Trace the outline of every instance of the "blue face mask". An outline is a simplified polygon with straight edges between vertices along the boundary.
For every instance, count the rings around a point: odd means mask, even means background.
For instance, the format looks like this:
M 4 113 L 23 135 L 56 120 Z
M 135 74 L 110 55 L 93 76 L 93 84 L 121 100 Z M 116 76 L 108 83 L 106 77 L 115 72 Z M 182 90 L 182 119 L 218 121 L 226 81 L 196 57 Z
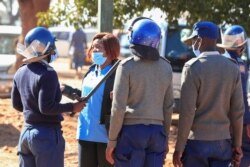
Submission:
M 93 52 L 92 55 L 92 60 L 95 64 L 99 65 L 103 65 L 105 62 L 107 58 L 108 57 L 104 57 L 103 54 L 103 52 Z
M 58 56 L 58 54 L 57 50 L 54 50 L 54 54 L 51 55 L 50 62 L 48 63 L 50 63 L 56 60 Z

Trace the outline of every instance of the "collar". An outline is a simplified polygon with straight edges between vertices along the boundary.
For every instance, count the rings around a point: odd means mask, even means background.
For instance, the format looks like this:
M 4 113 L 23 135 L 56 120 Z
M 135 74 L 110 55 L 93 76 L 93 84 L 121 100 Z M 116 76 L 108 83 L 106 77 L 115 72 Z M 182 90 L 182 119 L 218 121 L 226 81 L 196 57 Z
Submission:
M 215 55 L 219 55 L 221 54 L 217 51 L 206 51 L 208 52 L 203 52 L 197 57 L 206 56 Z
M 141 45 L 135 44 L 137 45 L 132 44 L 134 45 L 130 45 L 130 49 L 133 54 L 134 55 L 140 58 L 140 59 L 144 59 L 153 61 L 157 61 L 158 60 L 160 56 L 158 50 L 155 48 L 147 46 Z
M 99 76 L 101 74 L 106 74 L 112 66 L 112 64 L 108 64 L 110 65 L 105 66 L 102 70 L 99 65 L 96 65 L 94 69 L 96 76 Z
M 51 66 L 49 64 L 46 60 L 42 59 L 44 60 L 40 60 L 39 63 L 40 63 L 46 67 L 48 71 L 54 71 L 54 68 Z
M 41 60 L 41 62 L 47 65 L 49 65 L 49 64 L 46 60 L 42 59 L 44 60 Z

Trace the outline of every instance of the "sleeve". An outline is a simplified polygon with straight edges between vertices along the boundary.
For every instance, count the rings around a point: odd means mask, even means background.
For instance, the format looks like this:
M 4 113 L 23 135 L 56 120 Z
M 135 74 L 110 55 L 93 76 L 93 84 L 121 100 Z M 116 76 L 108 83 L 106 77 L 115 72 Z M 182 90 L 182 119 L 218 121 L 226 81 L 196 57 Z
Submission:
M 247 88 L 248 82 L 248 69 L 246 65 L 244 63 L 245 71 L 242 73 L 241 74 L 242 87 L 243 91 L 243 97 L 245 110 L 244 115 L 244 119 L 243 121 L 245 125 L 249 125 L 250 123 L 250 114 L 248 100 L 248 92 Z
M 128 71 L 124 68 L 123 64 L 119 64 L 119 65 L 116 71 L 116 75 L 114 83 L 113 99 L 112 103 L 111 114 L 110 126 L 109 133 L 109 141 L 108 146 L 114 147 L 116 146 L 117 138 L 122 127 L 125 114 L 128 97 L 129 91 L 129 76 Z
M 75 43 L 75 38 L 74 40 L 75 36 L 75 33 L 73 33 L 72 38 L 70 42 L 69 48 L 73 47 L 74 41 Z
M 232 132 L 233 146 L 238 147 L 240 147 L 242 142 L 243 121 L 244 108 L 243 93 L 242 89 L 240 72 L 238 72 L 238 75 L 234 91 L 233 92 L 231 98 L 231 104 L 229 113 L 229 117 L 231 122 Z
M 55 71 L 48 71 L 50 72 L 46 72 L 41 78 L 39 82 L 40 86 L 39 95 L 38 99 L 39 107 L 41 113 L 47 115 L 56 115 L 65 112 L 69 112 L 73 111 L 73 104 L 71 103 L 60 104 L 57 99 L 58 96 L 61 96 L 57 94 L 62 92 L 58 91 L 59 87 L 58 88 L 59 84 L 57 75 Z
M 21 99 L 20 93 L 17 87 L 15 79 L 14 78 L 13 85 L 11 93 L 11 97 L 13 109 L 14 108 L 17 110 L 22 112 L 23 110 L 23 105 Z
M 166 91 L 164 99 L 163 109 L 164 115 L 164 123 L 166 135 L 168 137 L 171 124 L 173 109 L 174 98 L 173 97 L 173 89 L 172 74 L 172 70 L 171 72 L 171 79 L 170 84 L 167 90 Z
M 178 133 L 177 140 L 175 149 L 178 151 L 183 152 L 187 141 L 188 136 L 192 126 L 195 114 L 196 106 L 196 102 L 198 93 L 197 78 L 197 74 L 196 74 L 192 71 L 190 66 L 186 65 L 183 69 L 181 81 L 181 88 L 180 109 L 179 118 Z

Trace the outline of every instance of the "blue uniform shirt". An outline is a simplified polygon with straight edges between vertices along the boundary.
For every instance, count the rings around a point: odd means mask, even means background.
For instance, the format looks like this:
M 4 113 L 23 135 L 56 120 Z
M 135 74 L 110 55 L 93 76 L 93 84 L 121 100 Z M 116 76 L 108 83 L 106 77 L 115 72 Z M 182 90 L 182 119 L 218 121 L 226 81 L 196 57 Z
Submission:
M 62 112 L 69 112 L 73 111 L 73 103 L 60 104 L 61 96 L 62 96 L 59 83 L 57 74 L 52 67 L 48 66 L 50 65 L 44 61 L 41 62 L 38 62 L 25 65 L 19 68 L 14 77 L 12 92 L 12 101 L 13 107 L 19 111 L 22 111 L 24 115 L 24 121 L 29 124 L 34 125 L 40 125 L 51 126 L 60 125 L 60 123 L 63 119 Z
M 250 115 L 248 103 L 248 94 L 247 90 L 248 76 L 248 68 L 244 62 L 236 52 L 231 51 L 227 52 L 230 54 L 231 58 L 232 58 L 237 61 L 239 68 L 239 69 L 241 73 L 241 77 L 243 93 L 244 104 L 245 108 L 244 119 L 244 124 L 250 124 Z
M 96 142 L 107 143 L 108 140 L 107 133 L 106 129 L 104 124 L 100 124 L 101 111 L 101 107 L 103 98 L 104 90 L 105 83 L 103 83 L 92 96 L 88 101 L 88 102 L 86 106 L 79 115 L 78 121 L 77 134 L 77 139 L 82 140 Z M 86 96 L 97 84 L 106 74 L 112 66 L 110 65 L 108 66 L 107 66 L 103 69 L 99 71 L 95 68 L 94 70 L 89 72 L 87 76 L 84 78 L 82 88 L 82 96 Z

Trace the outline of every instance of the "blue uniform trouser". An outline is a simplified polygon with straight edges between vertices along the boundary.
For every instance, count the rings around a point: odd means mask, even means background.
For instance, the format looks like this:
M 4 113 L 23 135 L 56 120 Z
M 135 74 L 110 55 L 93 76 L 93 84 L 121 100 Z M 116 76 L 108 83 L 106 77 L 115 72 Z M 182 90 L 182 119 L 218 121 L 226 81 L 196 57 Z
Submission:
M 19 167 L 63 167 L 64 165 L 64 159 L 65 141 L 62 135 L 62 132 L 60 127 L 46 127 L 26 125 L 23 129 L 20 136 L 18 147 L 19 160 L 20 162 Z
M 247 132 L 245 127 L 244 126 L 243 131 L 242 143 L 243 159 L 242 157 L 240 167 L 249 167 L 250 165 L 250 139 L 247 135 Z
M 232 154 L 232 147 L 230 138 L 225 140 L 208 141 L 192 140 L 188 140 L 185 149 L 183 153 L 182 159 L 183 167 L 228 167 L 231 162 Z
M 122 128 L 117 144 L 115 151 L 115 167 L 162 167 L 164 163 L 166 150 L 166 137 L 164 127 L 159 125 L 143 125 L 139 124 L 137 125 L 126 125 Z

